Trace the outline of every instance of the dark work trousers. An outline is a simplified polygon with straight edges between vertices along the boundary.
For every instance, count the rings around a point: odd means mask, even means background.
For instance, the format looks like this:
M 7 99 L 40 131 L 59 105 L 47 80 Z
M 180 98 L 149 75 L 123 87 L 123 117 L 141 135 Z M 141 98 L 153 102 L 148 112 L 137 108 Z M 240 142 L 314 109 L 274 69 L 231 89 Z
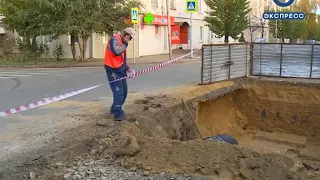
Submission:
M 127 81 L 126 79 L 119 81 L 118 81 L 111 83 L 110 82 L 116 79 L 118 79 L 124 76 L 126 76 L 126 67 L 125 63 L 119 68 L 109 68 L 111 67 L 105 65 L 105 68 L 110 87 L 113 93 L 113 103 L 111 107 L 111 113 L 113 113 L 115 119 L 123 118 L 125 114 L 123 110 L 122 111 L 122 107 L 127 97 L 128 90 L 127 85 Z

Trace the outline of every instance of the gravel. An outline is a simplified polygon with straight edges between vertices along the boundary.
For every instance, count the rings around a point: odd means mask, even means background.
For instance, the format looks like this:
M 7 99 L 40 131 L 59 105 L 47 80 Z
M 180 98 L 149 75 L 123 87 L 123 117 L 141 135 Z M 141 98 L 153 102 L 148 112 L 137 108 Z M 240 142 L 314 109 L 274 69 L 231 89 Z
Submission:
M 208 180 L 208 178 L 198 177 L 178 174 L 174 175 L 168 174 L 164 172 L 159 173 L 155 174 L 151 174 L 151 172 L 146 170 L 144 171 L 137 170 L 136 168 L 125 169 L 120 167 L 111 166 L 106 164 L 101 160 L 95 160 L 87 160 L 84 162 L 79 161 L 74 163 L 75 165 L 65 170 L 69 172 L 64 175 L 64 179 L 69 180 L 78 180 L 82 179 L 89 180 L 93 179 L 106 180 L 192 180 Z

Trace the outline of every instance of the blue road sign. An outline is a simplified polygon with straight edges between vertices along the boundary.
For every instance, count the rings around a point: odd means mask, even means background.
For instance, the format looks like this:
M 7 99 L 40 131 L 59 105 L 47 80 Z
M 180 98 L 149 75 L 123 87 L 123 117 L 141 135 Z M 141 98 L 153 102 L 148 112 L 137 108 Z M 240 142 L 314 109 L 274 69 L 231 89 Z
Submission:
M 197 0 L 186 0 L 186 12 L 197 12 L 198 11 L 197 6 Z
M 135 24 L 139 23 L 138 22 L 138 9 L 136 8 L 132 8 L 131 11 L 131 22 Z

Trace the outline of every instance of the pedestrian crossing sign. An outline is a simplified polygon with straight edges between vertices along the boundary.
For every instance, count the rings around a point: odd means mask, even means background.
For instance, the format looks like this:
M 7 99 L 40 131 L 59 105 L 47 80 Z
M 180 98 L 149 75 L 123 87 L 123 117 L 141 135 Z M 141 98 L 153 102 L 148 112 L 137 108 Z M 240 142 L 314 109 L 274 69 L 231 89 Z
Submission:
M 198 10 L 198 1 L 196 0 L 186 0 L 186 12 L 197 12 Z
M 138 8 L 131 8 L 131 22 L 134 24 L 138 24 L 138 18 L 139 20 L 138 16 L 139 18 Z

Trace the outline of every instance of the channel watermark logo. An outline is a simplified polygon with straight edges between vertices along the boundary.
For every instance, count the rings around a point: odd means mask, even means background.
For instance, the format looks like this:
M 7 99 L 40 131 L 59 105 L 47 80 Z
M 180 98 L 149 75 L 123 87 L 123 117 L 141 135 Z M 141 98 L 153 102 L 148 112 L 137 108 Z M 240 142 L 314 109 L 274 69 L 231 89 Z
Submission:
M 293 4 L 294 2 L 294 0 L 284 0 L 288 2 L 280 2 L 280 0 L 273 0 L 276 5 L 282 7 L 287 7 Z
M 303 12 L 267 12 L 263 13 L 263 19 L 268 20 L 301 20 L 305 19 L 305 13 Z M 286 0 L 286 2 L 279 2 L 282 0 L 273 0 L 276 5 L 280 7 L 287 7 L 293 4 L 294 2 L 294 0 Z
M 301 20 L 305 19 L 305 13 L 301 12 L 266 12 L 263 14 L 263 18 L 267 20 Z

